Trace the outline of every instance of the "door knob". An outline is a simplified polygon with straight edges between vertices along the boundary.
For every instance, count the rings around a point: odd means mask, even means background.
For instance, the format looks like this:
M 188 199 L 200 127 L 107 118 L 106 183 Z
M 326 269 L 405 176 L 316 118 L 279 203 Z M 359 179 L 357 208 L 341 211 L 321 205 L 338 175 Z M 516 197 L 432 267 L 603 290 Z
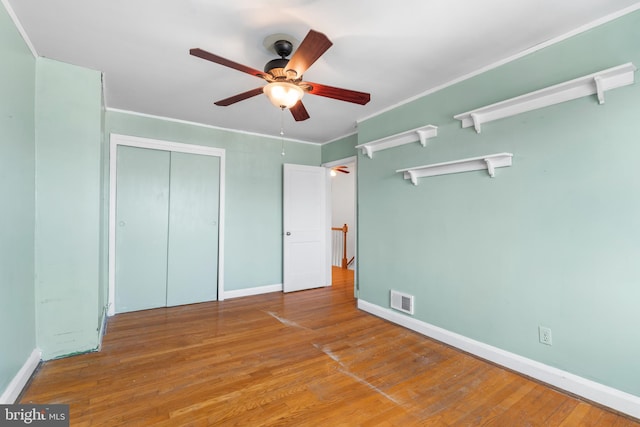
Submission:
M 291 235 L 291 232 L 286 232 L 286 235 L 289 236 Z

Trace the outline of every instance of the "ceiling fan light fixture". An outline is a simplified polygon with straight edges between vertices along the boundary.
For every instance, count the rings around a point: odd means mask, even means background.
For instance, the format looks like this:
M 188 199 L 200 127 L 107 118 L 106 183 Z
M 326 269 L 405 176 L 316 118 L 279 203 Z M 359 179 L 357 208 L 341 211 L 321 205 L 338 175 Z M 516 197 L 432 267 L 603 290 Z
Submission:
M 299 100 L 303 98 L 304 92 L 299 86 L 289 82 L 272 82 L 263 87 L 263 91 L 273 105 L 279 108 L 291 108 L 296 105 Z

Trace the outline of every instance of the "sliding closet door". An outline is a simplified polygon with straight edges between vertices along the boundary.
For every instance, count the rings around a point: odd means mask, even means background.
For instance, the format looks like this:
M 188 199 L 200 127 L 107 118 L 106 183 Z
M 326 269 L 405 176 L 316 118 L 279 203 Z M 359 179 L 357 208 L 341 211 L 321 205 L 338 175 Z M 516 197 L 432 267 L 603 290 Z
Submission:
M 169 222 L 169 235 L 167 285 L 167 306 L 217 300 L 218 274 L 218 230 L 219 208 L 219 182 L 220 162 L 219 157 L 171 152 Z
M 117 178 L 116 223 L 115 304 L 118 312 L 124 312 L 166 306 L 169 187 L 170 152 L 122 146 L 117 149 Z

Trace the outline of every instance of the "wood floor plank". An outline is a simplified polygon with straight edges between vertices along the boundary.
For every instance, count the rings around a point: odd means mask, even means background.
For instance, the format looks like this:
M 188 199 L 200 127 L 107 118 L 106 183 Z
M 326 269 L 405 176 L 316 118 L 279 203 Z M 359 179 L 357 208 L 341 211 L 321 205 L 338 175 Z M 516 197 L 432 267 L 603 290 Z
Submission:
M 21 402 L 70 404 L 71 426 L 86 426 L 360 426 L 640 426 L 637 421 L 597 407 L 358 310 L 353 295 L 353 272 L 334 268 L 334 286 L 289 294 L 275 293 L 222 301 L 120 314 L 110 318 L 101 352 L 44 362 L 21 398 Z

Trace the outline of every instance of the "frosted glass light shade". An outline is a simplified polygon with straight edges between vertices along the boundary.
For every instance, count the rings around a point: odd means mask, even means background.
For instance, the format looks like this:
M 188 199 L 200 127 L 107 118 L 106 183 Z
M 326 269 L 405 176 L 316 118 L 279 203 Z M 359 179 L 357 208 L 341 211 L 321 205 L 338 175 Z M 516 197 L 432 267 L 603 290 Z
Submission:
M 273 105 L 279 108 L 291 108 L 303 97 L 304 91 L 297 85 L 287 82 L 273 82 L 266 85 L 263 89 L 263 91 Z

